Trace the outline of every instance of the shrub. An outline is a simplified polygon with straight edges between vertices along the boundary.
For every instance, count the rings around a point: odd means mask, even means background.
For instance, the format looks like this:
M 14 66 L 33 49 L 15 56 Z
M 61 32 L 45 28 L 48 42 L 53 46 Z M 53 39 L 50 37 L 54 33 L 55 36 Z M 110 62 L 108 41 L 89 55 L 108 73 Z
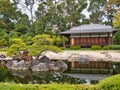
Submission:
M 82 48 L 79 46 L 70 46 L 70 49 L 73 50 L 78 50 Z
M 111 45 L 108 47 L 112 50 L 120 50 L 120 45 Z
M 60 47 L 61 50 L 65 50 L 67 48 L 63 47 Z
M 103 46 L 103 50 L 109 50 L 110 49 L 109 46 Z
M 7 68 L 3 67 L 5 66 L 0 66 L 0 82 L 5 80 L 8 74 Z
M 102 48 L 102 47 L 98 45 L 91 46 L 91 49 L 94 50 L 101 50 Z
M 104 79 L 100 81 L 100 83 L 98 85 L 99 88 L 100 86 L 101 90 L 120 90 L 120 74 L 116 75 L 115 75 Z

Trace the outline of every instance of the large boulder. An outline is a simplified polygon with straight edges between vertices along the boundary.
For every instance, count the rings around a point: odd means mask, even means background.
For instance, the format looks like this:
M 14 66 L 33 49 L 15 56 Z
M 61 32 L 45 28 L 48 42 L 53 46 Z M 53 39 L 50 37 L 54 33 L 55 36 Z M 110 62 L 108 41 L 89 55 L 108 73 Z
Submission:
M 31 68 L 32 71 L 48 71 L 49 69 L 49 67 L 45 64 L 47 63 L 39 63 L 39 64 L 32 67 Z
M 24 61 L 24 60 L 19 61 L 19 62 L 15 60 L 13 61 L 6 62 L 8 63 L 6 65 L 8 69 L 21 70 L 27 70 L 28 68 Z

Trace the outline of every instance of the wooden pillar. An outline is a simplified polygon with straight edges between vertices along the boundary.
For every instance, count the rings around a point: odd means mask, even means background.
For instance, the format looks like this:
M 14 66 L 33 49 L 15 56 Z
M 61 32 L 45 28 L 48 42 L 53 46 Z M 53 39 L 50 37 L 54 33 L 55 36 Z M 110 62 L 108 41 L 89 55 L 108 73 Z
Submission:
M 108 45 L 111 45 L 112 44 L 111 39 L 110 33 L 108 33 Z
M 72 36 L 71 41 L 71 45 L 74 45 L 74 38 Z

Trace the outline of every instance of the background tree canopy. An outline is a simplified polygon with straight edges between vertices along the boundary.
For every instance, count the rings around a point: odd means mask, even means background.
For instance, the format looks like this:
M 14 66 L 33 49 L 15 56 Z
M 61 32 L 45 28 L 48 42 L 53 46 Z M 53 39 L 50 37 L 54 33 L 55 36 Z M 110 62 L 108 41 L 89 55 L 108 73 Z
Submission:
M 0 36 L 1 34 L 0 41 L 0 46 L 9 46 L 11 45 L 10 40 L 16 38 L 20 39 L 28 46 L 37 44 L 40 45 L 55 45 L 60 46 L 62 47 L 67 39 L 64 37 L 62 37 L 58 34 L 62 31 L 68 30 L 69 29 L 75 26 L 78 26 L 83 24 L 96 23 L 108 25 L 110 25 L 119 30 L 120 30 L 120 1 L 118 0 L 69 0 L 0 0 Z M 118 31 L 114 36 L 115 44 L 120 44 L 119 38 L 120 34 Z M 89 13 L 88 17 L 82 12 L 85 10 Z M 17 45 L 13 45 L 16 46 L 17 48 Z M 37 42 L 40 41 L 42 42 Z

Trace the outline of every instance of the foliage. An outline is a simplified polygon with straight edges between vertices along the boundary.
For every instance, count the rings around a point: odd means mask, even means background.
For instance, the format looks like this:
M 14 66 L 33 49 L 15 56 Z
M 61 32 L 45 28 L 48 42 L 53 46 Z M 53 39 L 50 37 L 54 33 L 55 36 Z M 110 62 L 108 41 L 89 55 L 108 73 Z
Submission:
M 100 81 L 99 85 L 98 83 L 98 87 L 99 87 L 103 90 L 119 90 L 120 88 L 120 84 L 119 86 L 120 82 L 120 74 L 116 75 L 115 75 L 104 79 Z
M 114 26 L 113 23 L 114 22 L 116 22 L 116 20 L 114 20 L 114 15 L 116 18 L 116 14 L 115 16 L 116 12 L 120 11 L 119 10 L 120 1 L 118 0 L 108 0 L 105 6 L 105 10 L 107 14 L 108 18 L 108 20 L 109 24 L 107 25 L 111 25 Z
M 18 36 L 16 32 L 14 31 L 10 31 L 9 35 L 8 36 L 9 39 L 16 38 L 18 38 Z
M 5 80 L 8 74 L 7 68 L 6 68 L 2 66 L 0 66 L 0 82 Z
M 7 46 L 8 43 L 6 39 L 5 38 L 1 39 L 0 37 L 0 46 Z
M 107 1 L 108 0 L 96 0 L 98 1 L 94 0 L 90 0 L 90 4 L 88 8 L 88 10 L 91 14 L 90 15 L 90 22 L 95 23 L 103 23 L 103 20 L 102 19 L 107 16 L 107 14 L 106 16 L 103 10 L 105 5 Z
M 33 42 L 37 45 L 39 46 L 42 45 L 51 45 L 52 44 L 53 46 L 54 41 L 50 35 L 46 34 L 41 34 L 43 35 L 37 35 L 33 38 Z
M 9 42 L 9 47 L 7 53 L 8 56 L 16 55 L 20 55 L 20 51 L 23 50 L 27 49 L 26 48 L 26 44 L 19 38 L 13 38 L 15 39 L 11 39 Z
M 98 88 L 93 85 L 79 85 L 65 84 L 54 84 L 56 83 L 50 84 L 44 84 L 40 85 L 36 84 L 16 84 L 4 83 L 0 83 L 0 89 L 3 90 L 12 90 L 10 89 L 15 90 L 100 90 Z
M 21 24 L 16 24 L 15 27 L 14 31 L 15 31 L 18 36 L 20 36 L 27 33 L 29 30 L 29 28 Z
M 119 83 L 120 85 L 120 74 L 116 74 L 118 75 L 111 76 L 100 81 L 99 84 L 93 85 L 76 84 L 69 84 L 63 83 L 55 84 L 57 83 L 47 84 L 41 84 L 43 85 L 35 84 L 23 84 L 7 83 L 0 83 L 0 90 L 12 90 L 10 89 L 15 90 L 119 90 L 120 86 Z
M 30 47 L 30 51 L 29 55 L 35 56 L 39 56 L 43 51 L 49 50 L 57 52 L 63 51 L 58 47 L 53 45 L 45 45 L 39 46 L 34 44 Z
M 115 33 L 114 38 L 114 43 L 118 45 L 120 44 L 120 30 L 119 30 Z
M 101 49 L 105 50 L 109 50 L 110 49 L 109 46 L 103 46 L 103 48 Z
M 70 46 L 70 49 L 73 50 L 78 50 L 82 48 L 79 46 Z
M 101 50 L 103 48 L 101 46 L 95 45 L 90 47 L 92 48 L 90 49 L 95 50 Z
M 33 43 L 32 36 L 26 35 L 21 35 L 21 37 L 20 37 L 26 44 L 27 45 L 32 45 Z
M 120 45 L 111 45 L 108 47 L 112 50 L 120 50 Z
M 113 26 L 116 28 L 120 27 L 120 12 L 117 12 L 115 16 L 114 17 Z

